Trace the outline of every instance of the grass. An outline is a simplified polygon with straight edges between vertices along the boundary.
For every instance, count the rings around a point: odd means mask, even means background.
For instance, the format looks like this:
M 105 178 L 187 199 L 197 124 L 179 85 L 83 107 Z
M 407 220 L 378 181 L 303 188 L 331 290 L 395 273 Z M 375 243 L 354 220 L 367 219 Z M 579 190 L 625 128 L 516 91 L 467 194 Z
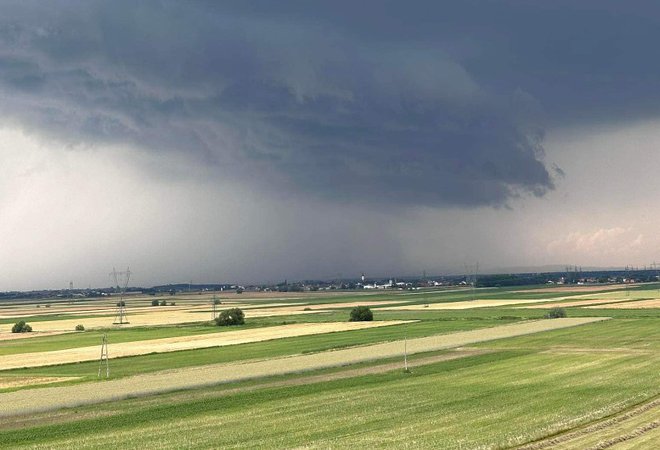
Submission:
M 114 378 L 161 370 L 180 368 L 184 367 L 304 353 L 309 353 L 350 346 L 402 339 L 405 336 L 413 338 L 500 325 L 516 321 L 511 319 L 482 319 L 480 320 L 431 320 L 403 325 L 396 325 L 387 327 L 282 339 L 223 347 L 138 356 L 114 359 L 110 361 Z M 19 369 L 0 372 L 5 374 L 28 376 L 74 376 L 81 377 L 85 380 L 96 380 L 98 362 L 80 362 L 82 363 L 27 369 Z M 113 341 L 109 337 L 111 350 Z M 120 333 L 129 333 L 128 329 Z
M 129 401 L 115 404 L 113 416 L 79 420 L 0 433 L 0 440 L 7 446 L 21 446 L 38 436 L 40 446 L 99 448 L 118 441 L 126 448 L 142 446 L 147 435 L 150 445 L 159 447 L 274 448 L 305 446 L 310 448 L 387 447 L 452 448 L 503 447 L 521 444 L 590 422 L 659 394 L 657 382 L 660 356 L 656 350 L 643 357 L 635 353 L 615 352 L 550 353 L 545 350 L 562 346 L 580 347 L 596 350 L 632 345 L 636 349 L 644 348 L 643 340 L 655 337 L 651 325 L 630 319 L 607 331 L 610 321 L 571 329 L 509 339 L 481 345 L 499 348 L 498 352 L 414 368 L 411 375 L 400 371 L 295 387 L 268 388 L 231 396 L 213 395 L 187 402 L 184 397 L 161 396 L 156 402 Z M 91 408 L 76 409 L 83 418 Z M 604 335 L 608 339 L 600 347 L 596 345 Z M 233 431 L 223 434 L 220 429 Z
M 609 316 L 612 320 L 572 328 L 478 344 L 489 353 L 417 367 L 412 357 L 412 373 L 406 374 L 401 370 L 300 386 L 265 386 L 266 380 L 256 380 L 191 391 L 134 399 L 37 416 L 15 425 L 6 421 L 0 427 L 0 442 L 7 447 L 51 448 L 56 447 L 100 448 L 120 442 L 123 449 L 150 446 L 168 448 L 364 448 L 508 448 L 584 426 L 660 395 L 657 379 L 660 368 L 660 310 L 590 309 L 567 307 L 568 317 Z M 432 311 L 384 311 L 372 306 L 376 320 L 418 319 L 417 324 L 283 339 L 225 347 L 123 358 L 110 361 L 113 378 L 167 369 L 321 351 L 348 346 L 489 327 L 543 316 L 549 310 L 502 307 L 470 310 Z M 613 292 L 563 293 L 511 292 L 522 288 L 476 290 L 478 299 L 527 299 L 564 297 L 630 299 L 658 297 L 658 284 Z M 473 294 L 469 291 L 388 292 L 369 295 L 344 295 L 292 300 L 308 303 L 390 300 L 411 301 L 416 304 L 470 300 Z M 84 333 L 0 342 L 0 354 L 69 348 L 99 342 L 99 332 Z M 110 331 L 110 343 L 212 332 L 222 329 L 194 325 Z M 78 376 L 95 381 L 98 361 L 26 370 L 3 371 L 0 375 Z M 347 320 L 348 308 L 323 314 L 253 319 L 248 322 L 251 327 L 269 326 L 283 323 Z M 658 418 L 657 411 L 603 432 L 602 438 L 614 439 Z M 622 448 L 643 448 L 659 436 L 657 429 L 625 443 Z M 600 441 L 599 435 L 563 444 L 567 448 L 584 448 Z M 289 375 L 272 379 L 293 380 L 303 375 Z M 328 369 L 307 375 L 336 372 L 346 369 Z M 240 394 L 230 394 L 230 390 L 251 387 Z

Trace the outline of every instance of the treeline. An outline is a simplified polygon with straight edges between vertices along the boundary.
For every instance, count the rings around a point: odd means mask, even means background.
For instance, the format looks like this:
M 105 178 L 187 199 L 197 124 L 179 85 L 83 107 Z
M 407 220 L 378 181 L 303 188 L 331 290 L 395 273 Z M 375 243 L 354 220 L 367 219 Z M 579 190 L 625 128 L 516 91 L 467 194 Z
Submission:
M 549 280 L 548 274 L 497 274 L 495 275 L 479 275 L 477 283 L 477 287 L 501 287 L 526 285 L 545 284 Z
M 478 287 L 501 287 L 545 284 L 551 281 L 554 282 L 562 281 L 567 284 L 588 283 L 618 283 L 631 282 L 638 283 L 659 281 L 658 276 L 660 271 L 656 270 L 640 270 L 628 271 L 622 270 L 620 271 L 595 271 L 573 272 L 531 273 L 507 274 L 495 274 L 479 275 L 476 283 Z

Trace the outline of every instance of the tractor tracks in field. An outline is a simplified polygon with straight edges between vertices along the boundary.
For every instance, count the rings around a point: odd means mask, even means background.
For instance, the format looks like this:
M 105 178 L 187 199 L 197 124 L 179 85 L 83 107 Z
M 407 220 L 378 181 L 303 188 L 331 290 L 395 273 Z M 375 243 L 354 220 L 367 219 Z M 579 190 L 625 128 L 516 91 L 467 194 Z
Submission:
M 641 427 L 630 433 L 620 436 L 616 438 L 607 440 L 600 443 L 595 446 L 589 448 L 589 450 L 602 450 L 607 449 L 617 444 L 622 443 L 629 440 L 637 438 L 650 431 L 660 427 L 660 421 L 656 420 L 647 425 Z
M 600 421 L 577 430 L 554 436 L 518 447 L 517 450 L 540 450 L 557 446 L 593 434 L 605 431 L 615 426 L 652 410 L 660 407 L 660 397 L 657 397 L 652 400 L 627 410 L 612 417 Z M 648 432 L 660 427 L 660 420 L 655 420 L 630 432 L 617 437 L 605 440 L 592 447 L 586 447 L 590 450 L 603 450 L 618 444 L 641 436 Z

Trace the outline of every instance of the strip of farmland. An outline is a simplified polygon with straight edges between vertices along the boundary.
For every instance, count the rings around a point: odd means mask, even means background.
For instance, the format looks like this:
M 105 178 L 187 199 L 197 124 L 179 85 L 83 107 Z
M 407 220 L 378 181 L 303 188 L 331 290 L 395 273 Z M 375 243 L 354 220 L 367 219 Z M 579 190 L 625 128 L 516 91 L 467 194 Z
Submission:
M 102 387 L 97 383 L 88 383 L 71 386 L 49 387 L 0 394 L 0 416 L 9 416 L 123 399 L 129 397 L 150 395 L 184 389 L 197 388 L 231 382 L 333 367 L 401 356 L 403 352 L 403 340 L 333 351 L 256 361 L 213 365 L 152 373 L 103 382 Z M 447 349 L 487 341 L 565 328 L 601 321 L 608 318 L 566 318 L 560 319 L 533 321 L 484 329 L 407 340 L 407 351 L 412 354 Z
M 525 304 L 550 302 L 556 300 L 555 298 L 546 298 L 542 299 L 510 299 L 496 300 L 482 299 L 462 301 L 438 303 L 420 304 L 407 305 L 379 308 L 379 310 L 403 310 L 408 311 L 431 310 L 459 310 L 475 308 L 480 308 L 500 306 L 517 306 Z
M 344 331 L 358 330 L 403 324 L 411 321 L 372 321 L 368 322 L 333 322 L 293 324 L 269 327 L 187 336 L 183 336 L 118 343 L 110 345 L 110 358 L 144 355 L 152 353 L 159 353 L 242 344 L 284 338 Z M 100 345 L 60 350 L 41 352 L 15 354 L 0 356 L 0 369 L 5 370 L 21 368 L 34 367 L 99 360 Z

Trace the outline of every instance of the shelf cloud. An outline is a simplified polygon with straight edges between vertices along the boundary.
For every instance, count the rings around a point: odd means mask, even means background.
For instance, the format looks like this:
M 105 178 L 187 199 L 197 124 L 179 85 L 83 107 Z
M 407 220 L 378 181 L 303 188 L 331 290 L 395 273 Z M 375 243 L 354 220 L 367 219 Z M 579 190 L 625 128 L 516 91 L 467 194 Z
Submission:
M 0 24 L 0 90 L 2 115 L 36 132 L 75 145 L 93 145 L 100 142 L 128 144 L 163 157 L 175 152 L 184 154 L 190 163 L 214 167 L 214 175 L 235 179 L 256 180 L 264 188 L 300 192 L 329 201 L 350 202 L 357 195 L 371 203 L 404 203 L 409 205 L 474 207 L 483 205 L 502 206 L 512 197 L 529 194 L 541 196 L 554 187 L 553 177 L 543 158 L 543 126 L 529 111 L 537 112 L 538 104 L 533 95 L 519 87 L 496 89 L 442 45 L 421 40 L 373 41 L 318 18 L 252 13 L 203 2 L 116 2 L 59 2 L 57 6 L 21 1 L 5 8 Z

